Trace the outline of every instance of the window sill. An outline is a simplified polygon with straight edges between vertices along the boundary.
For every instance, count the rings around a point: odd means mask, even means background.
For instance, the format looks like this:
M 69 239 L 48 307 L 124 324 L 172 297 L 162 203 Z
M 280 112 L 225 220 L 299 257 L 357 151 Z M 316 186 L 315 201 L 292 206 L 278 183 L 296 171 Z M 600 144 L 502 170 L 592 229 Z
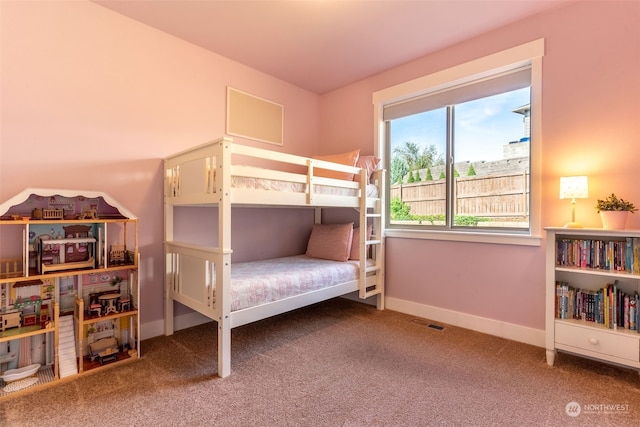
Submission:
M 465 242 L 498 244 L 528 246 L 541 246 L 541 236 L 510 234 L 487 233 L 471 232 L 449 231 L 423 230 L 415 230 L 385 229 L 385 237 L 397 238 L 416 239 L 454 241 Z

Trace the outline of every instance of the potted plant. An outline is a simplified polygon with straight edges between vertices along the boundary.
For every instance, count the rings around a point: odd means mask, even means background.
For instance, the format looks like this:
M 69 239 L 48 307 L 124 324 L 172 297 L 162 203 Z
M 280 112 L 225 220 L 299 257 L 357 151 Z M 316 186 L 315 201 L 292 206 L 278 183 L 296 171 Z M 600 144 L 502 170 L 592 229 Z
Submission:
M 110 282 L 111 286 L 114 287 L 119 285 L 123 280 L 124 279 L 116 275 L 114 275 L 114 276 Z
M 626 222 L 629 213 L 633 213 L 638 210 L 633 203 L 629 202 L 617 197 L 613 192 L 611 195 L 604 199 L 597 199 L 596 205 L 595 207 L 598 213 L 600 214 L 604 229 L 624 229 Z

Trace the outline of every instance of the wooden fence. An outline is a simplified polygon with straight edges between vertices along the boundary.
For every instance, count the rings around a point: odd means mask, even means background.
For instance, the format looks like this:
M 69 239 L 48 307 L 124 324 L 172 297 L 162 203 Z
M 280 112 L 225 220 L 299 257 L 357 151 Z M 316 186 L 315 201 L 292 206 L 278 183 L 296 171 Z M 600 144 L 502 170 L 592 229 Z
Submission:
M 509 218 L 529 216 L 529 172 L 520 172 L 508 174 L 481 176 L 461 177 L 455 178 L 455 214 L 482 217 Z M 392 185 L 390 189 L 390 200 L 398 198 L 411 207 L 410 214 L 422 216 L 446 213 L 446 185 L 444 179 L 429 181 L 424 181 L 413 183 Z

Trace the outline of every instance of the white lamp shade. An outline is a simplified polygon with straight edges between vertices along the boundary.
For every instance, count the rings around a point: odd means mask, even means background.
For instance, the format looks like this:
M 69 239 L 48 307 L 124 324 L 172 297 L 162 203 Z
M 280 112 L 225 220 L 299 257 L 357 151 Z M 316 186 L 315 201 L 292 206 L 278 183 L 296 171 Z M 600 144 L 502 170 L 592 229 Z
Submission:
M 587 176 L 573 176 L 569 177 L 560 177 L 560 199 L 567 199 L 588 198 L 588 181 Z

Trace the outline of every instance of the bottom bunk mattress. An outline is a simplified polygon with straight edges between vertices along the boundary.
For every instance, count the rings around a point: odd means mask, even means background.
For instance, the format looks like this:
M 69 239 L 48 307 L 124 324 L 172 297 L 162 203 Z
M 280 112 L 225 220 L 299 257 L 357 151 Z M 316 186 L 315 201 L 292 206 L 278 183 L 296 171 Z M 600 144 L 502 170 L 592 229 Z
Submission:
M 358 272 L 359 260 L 340 262 L 314 258 L 304 255 L 257 261 L 231 264 L 231 292 L 232 302 L 231 311 L 236 311 L 264 304 L 354 280 L 358 279 Z

